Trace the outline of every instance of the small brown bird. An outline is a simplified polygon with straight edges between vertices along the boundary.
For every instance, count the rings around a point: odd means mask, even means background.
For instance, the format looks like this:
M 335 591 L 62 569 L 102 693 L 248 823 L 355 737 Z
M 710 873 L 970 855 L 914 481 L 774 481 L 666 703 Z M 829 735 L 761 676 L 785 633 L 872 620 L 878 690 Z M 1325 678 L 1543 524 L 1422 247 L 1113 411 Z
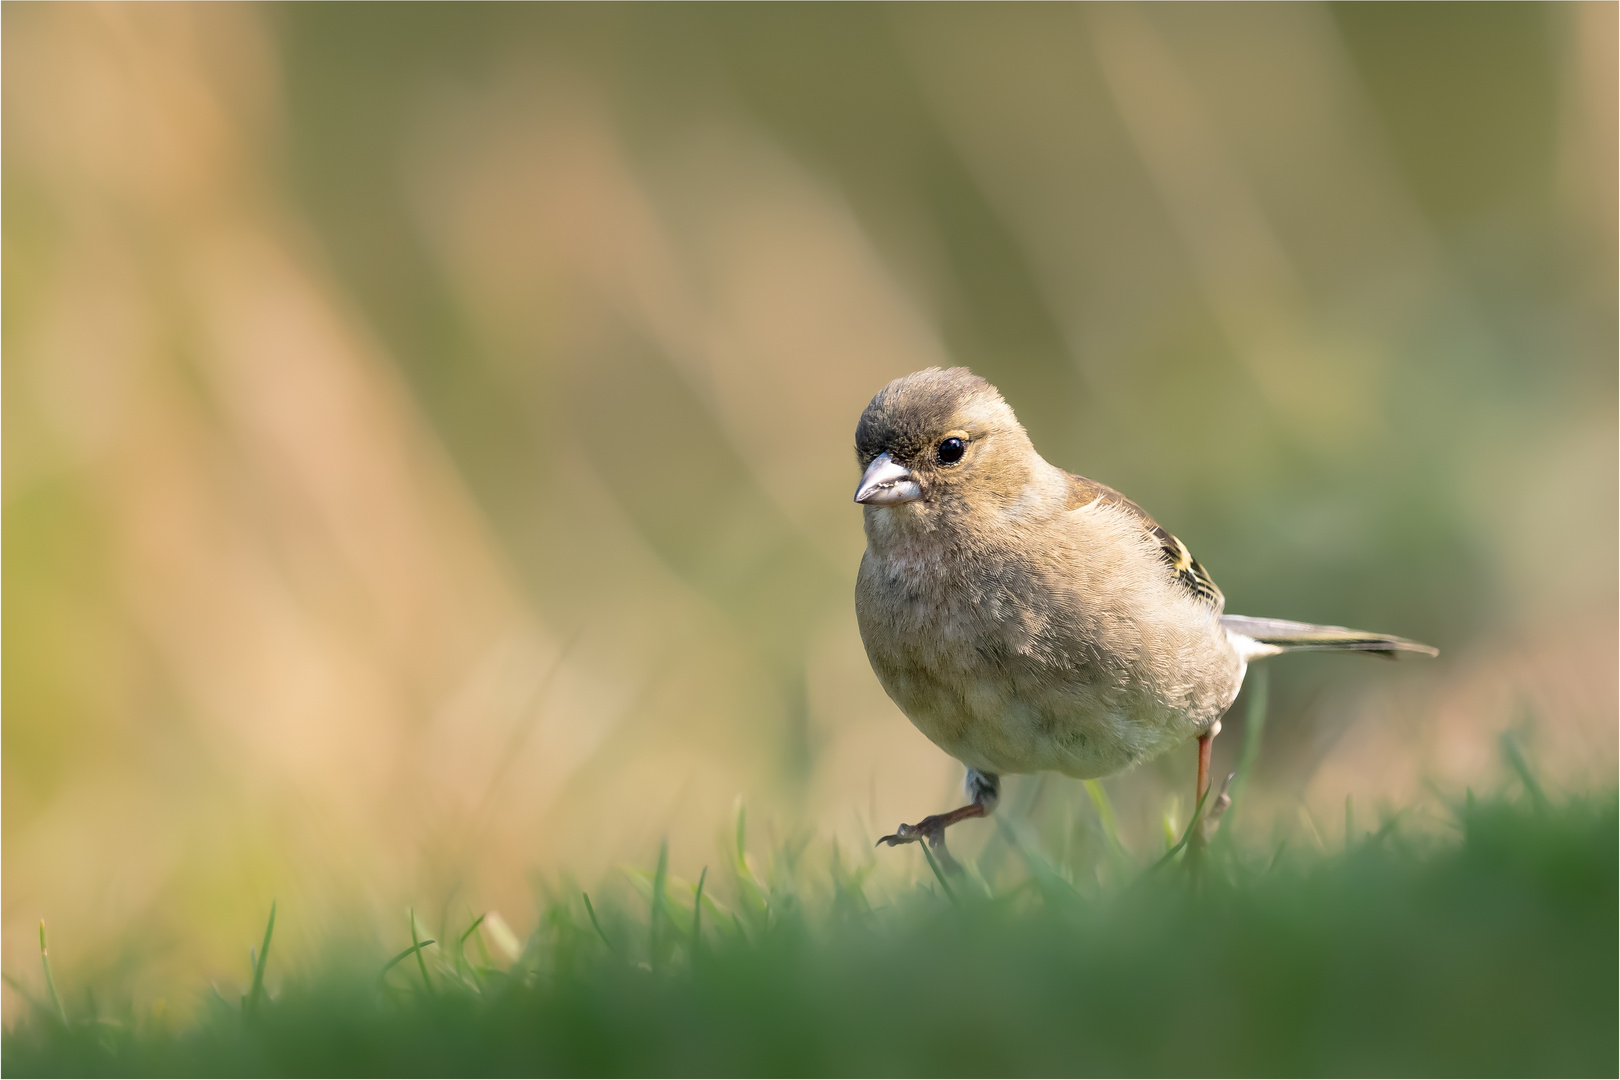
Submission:
M 942 851 L 946 827 L 993 811 L 1001 775 L 1053 770 L 1079 779 L 1107 776 L 1196 738 L 1199 756 L 1195 806 L 1208 792 L 1210 749 L 1222 716 L 1237 696 L 1250 661 L 1288 651 L 1333 650 L 1437 655 L 1436 649 L 1398 637 L 1288 621 L 1223 614 L 1224 596 L 1185 545 L 1119 492 L 1051 465 L 1041 457 L 997 389 L 965 368 L 930 368 L 893 381 L 874 397 L 857 423 L 856 448 L 863 474 L 854 499 L 863 506 L 867 547 L 859 569 L 855 599 L 859 627 L 871 665 L 887 693 L 921 732 L 965 766 L 969 805 L 906 825 L 878 842 L 896 845 L 923 839 Z

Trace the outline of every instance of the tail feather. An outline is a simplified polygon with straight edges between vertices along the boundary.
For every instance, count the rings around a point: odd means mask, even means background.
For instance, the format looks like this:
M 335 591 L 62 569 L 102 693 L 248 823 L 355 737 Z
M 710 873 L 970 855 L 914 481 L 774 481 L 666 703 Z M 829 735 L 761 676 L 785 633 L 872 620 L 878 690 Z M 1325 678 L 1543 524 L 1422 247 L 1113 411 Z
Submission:
M 1221 623 L 1231 636 L 1255 643 L 1254 647 L 1239 646 L 1247 655 L 1247 659 L 1291 651 L 1364 651 L 1393 658 L 1400 652 L 1411 652 L 1437 657 L 1439 651 L 1431 646 L 1395 636 L 1355 630 L 1343 627 L 1306 624 L 1285 620 L 1223 614 Z

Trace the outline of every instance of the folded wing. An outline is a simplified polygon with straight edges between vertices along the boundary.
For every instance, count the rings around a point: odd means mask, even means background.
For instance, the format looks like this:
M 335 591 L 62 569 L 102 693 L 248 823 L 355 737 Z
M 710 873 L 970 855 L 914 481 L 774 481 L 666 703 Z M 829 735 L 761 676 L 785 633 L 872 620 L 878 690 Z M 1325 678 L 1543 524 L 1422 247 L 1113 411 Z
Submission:
M 1224 596 L 1204 567 L 1195 559 L 1184 543 L 1157 523 L 1146 511 L 1114 489 L 1083 477 L 1070 474 L 1071 483 L 1068 510 L 1101 502 L 1116 506 L 1128 512 L 1140 522 L 1144 532 L 1157 543 L 1166 568 L 1183 588 L 1217 612 L 1224 608 Z

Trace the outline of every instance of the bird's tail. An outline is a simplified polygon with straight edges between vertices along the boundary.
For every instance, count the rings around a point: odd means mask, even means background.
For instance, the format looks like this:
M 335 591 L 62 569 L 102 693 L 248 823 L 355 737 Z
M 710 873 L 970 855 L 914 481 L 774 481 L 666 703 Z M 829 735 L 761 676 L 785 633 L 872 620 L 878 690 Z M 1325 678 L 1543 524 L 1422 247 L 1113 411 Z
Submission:
M 1246 660 L 1292 651 L 1358 651 L 1374 653 L 1393 659 L 1402 651 L 1437 657 L 1438 650 L 1430 646 L 1399 637 L 1334 626 L 1315 625 L 1283 620 L 1223 614 L 1220 621 L 1235 645 Z

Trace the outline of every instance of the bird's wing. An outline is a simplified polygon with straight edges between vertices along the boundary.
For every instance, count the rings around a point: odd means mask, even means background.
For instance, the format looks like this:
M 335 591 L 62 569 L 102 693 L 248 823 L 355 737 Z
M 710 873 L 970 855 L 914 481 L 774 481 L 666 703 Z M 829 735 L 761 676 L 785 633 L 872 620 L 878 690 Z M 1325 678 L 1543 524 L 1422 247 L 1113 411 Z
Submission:
M 1144 530 L 1159 546 L 1162 560 L 1181 586 L 1194 596 L 1207 603 L 1218 613 L 1224 608 L 1224 596 L 1207 571 L 1194 557 L 1183 542 L 1161 526 L 1139 506 L 1114 489 L 1086 478 L 1069 473 L 1071 484 L 1067 509 L 1077 509 L 1100 501 L 1121 508 L 1138 520 Z

